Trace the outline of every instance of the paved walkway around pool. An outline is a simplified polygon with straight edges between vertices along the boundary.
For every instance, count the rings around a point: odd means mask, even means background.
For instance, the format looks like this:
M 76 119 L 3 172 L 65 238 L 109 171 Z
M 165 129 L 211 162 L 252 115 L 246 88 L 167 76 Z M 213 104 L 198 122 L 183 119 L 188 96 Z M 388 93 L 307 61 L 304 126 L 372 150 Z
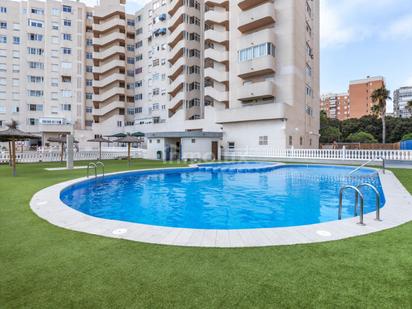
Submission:
M 234 230 L 205 230 L 163 227 L 96 218 L 77 211 L 64 204 L 60 199 L 60 192 L 67 187 L 87 178 L 85 178 L 64 182 L 45 189 L 35 194 L 30 203 L 32 210 L 40 217 L 57 226 L 67 229 L 86 233 L 147 243 L 182 246 L 201 247 L 219 247 L 223 248 L 256 247 L 316 243 L 343 239 L 372 233 L 395 227 L 408 222 L 412 220 L 412 197 L 392 173 L 388 170 L 385 175 L 380 171 L 380 177 L 386 200 L 386 205 L 381 210 L 382 222 L 375 221 L 375 213 L 365 215 L 365 226 L 358 225 L 359 218 L 355 218 L 304 226 L 280 228 Z

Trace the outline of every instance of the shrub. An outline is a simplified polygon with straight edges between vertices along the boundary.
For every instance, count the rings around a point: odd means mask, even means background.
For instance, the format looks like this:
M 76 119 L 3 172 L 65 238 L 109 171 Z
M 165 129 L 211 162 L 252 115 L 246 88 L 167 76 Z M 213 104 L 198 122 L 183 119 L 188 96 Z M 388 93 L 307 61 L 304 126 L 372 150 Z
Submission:
M 358 143 L 376 143 L 378 142 L 376 138 L 371 134 L 363 131 L 358 131 L 360 132 L 350 134 L 347 139 L 349 142 Z
M 402 139 L 402 141 L 412 140 L 412 131 L 411 133 L 405 134 Z

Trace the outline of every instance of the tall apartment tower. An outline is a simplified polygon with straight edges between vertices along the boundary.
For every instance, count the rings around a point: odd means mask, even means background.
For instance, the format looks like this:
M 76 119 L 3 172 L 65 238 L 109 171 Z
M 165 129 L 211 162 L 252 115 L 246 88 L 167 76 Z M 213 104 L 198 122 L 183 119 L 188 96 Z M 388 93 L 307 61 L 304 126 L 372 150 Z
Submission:
M 250 147 L 256 148 L 275 147 L 317 147 L 319 123 L 319 1 L 301 1 L 279 0 L 275 1 L 176 0 L 172 1 L 152 1 L 136 14 L 136 74 L 135 95 L 136 107 L 135 124 L 136 130 L 148 133 L 175 132 L 220 132 L 223 137 L 221 146 L 228 149 Z
M 94 51 L 93 56 L 93 75 L 94 79 L 93 84 L 94 93 L 93 100 L 93 116 L 94 120 L 93 131 L 99 134 L 108 135 L 118 133 L 113 130 L 123 131 L 123 127 L 134 123 L 134 90 L 128 85 L 134 85 L 134 70 L 135 56 L 134 52 L 135 36 L 135 29 L 134 16 L 125 14 L 125 0 L 101 0 L 99 5 L 93 8 L 93 47 Z
M 374 104 L 372 101 L 371 96 L 374 91 L 384 86 L 385 82 L 384 77 L 380 76 L 375 77 L 368 77 L 365 79 L 351 81 L 349 86 L 349 90 L 351 109 L 351 118 L 360 118 L 364 116 L 373 114 L 372 109 Z
M 85 51 L 86 39 L 85 25 L 89 11 L 83 3 L 74 2 L 42 1 L 8 1 L 2 0 L 0 6 L 0 126 L 12 119 L 17 120 L 21 128 L 26 131 L 40 134 L 45 139 L 52 135 L 67 133 L 72 133 L 77 130 L 85 130 L 91 127 L 84 107 L 87 99 L 85 95 L 85 77 L 86 55 Z
M 394 91 L 394 96 L 393 100 L 394 106 L 394 113 L 395 117 L 406 118 L 412 117 L 412 112 L 408 107 L 408 102 L 412 101 L 412 87 L 402 87 Z

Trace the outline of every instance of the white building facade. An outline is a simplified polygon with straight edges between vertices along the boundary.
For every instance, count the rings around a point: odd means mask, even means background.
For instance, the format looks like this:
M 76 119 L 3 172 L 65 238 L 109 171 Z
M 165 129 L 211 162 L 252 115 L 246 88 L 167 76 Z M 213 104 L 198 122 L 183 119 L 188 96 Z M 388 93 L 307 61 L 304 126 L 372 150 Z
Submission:
M 394 91 L 394 96 L 393 100 L 394 104 L 394 115 L 395 117 L 406 118 L 412 117 L 412 112 L 408 107 L 408 102 L 412 101 L 412 87 L 402 87 Z
M 203 153 L 209 148 L 210 158 L 216 158 L 224 150 L 244 148 L 317 148 L 319 138 L 319 0 L 237 0 L 153 0 L 133 16 L 125 12 L 125 0 L 101 0 L 98 6 L 89 7 L 79 1 L 16 1 L 0 0 L 0 127 L 13 118 L 18 120 L 23 130 L 42 135 L 44 142 L 49 136 L 71 133 L 82 143 L 96 135 L 109 135 L 122 132 L 142 132 L 147 135 L 146 144 L 150 152 L 158 156 L 158 144 L 163 145 L 162 158 L 175 156 L 179 152 L 179 158 L 188 158 L 186 149 Z
M 176 145 L 175 141 L 167 143 L 166 139 L 172 132 L 177 136 L 185 136 L 191 131 L 195 142 L 198 132 L 222 135 L 218 149 L 225 150 L 244 148 L 318 148 L 319 134 L 319 1 L 292 1 L 288 0 L 266 1 L 202 1 L 183 0 L 179 1 L 152 1 L 136 14 L 136 101 L 135 130 L 156 137 L 156 153 L 160 143 L 165 150 Z M 186 153 L 181 140 L 178 144 L 182 156 Z M 148 140 L 148 148 L 153 147 L 153 141 Z M 214 144 L 210 141 L 210 152 Z

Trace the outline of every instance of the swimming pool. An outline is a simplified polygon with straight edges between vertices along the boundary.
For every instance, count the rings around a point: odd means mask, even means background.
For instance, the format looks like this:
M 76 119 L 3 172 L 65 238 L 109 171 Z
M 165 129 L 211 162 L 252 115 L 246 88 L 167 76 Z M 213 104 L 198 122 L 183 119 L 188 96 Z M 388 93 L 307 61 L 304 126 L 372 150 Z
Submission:
M 63 190 L 60 195 L 61 200 L 68 206 L 85 214 L 100 218 L 167 227 L 226 230 L 286 227 L 307 225 L 338 220 L 339 189 L 344 185 L 356 185 L 366 182 L 375 185 L 382 194 L 381 207 L 385 202 L 379 177 L 375 170 L 364 168 L 352 176 L 347 176 L 353 168 L 347 167 L 292 165 L 282 165 L 271 169 L 246 172 L 236 172 L 224 170 L 203 170 L 199 168 L 141 171 L 113 175 L 77 183 Z M 353 193 L 348 192 L 344 194 L 343 207 L 343 218 L 353 217 Z M 363 190 L 365 197 L 365 213 L 375 212 L 375 195 L 367 188 Z

